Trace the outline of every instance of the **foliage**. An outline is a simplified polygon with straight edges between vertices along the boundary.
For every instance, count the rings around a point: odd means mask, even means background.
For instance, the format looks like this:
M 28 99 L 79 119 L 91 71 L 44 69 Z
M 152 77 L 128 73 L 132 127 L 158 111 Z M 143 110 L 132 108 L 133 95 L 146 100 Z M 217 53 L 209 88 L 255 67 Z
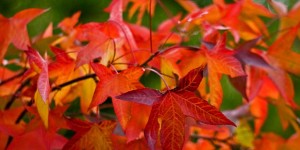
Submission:
M 0 149 L 183 149 L 187 150 L 200 149 L 296 149 L 300 139 L 298 116 L 299 112 L 299 93 L 300 59 L 299 48 L 300 28 L 300 3 L 289 5 L 273 0 L 265 1 L 268 8 L 251 0 L 240 0 L 233 2 L 215 0 L 210 4 L 181 0 L 174 0 L 174 8 L 169 6 L 167 1 L 156 0 L 112 0 L 104 10 L 109 16 L 106 21 L 80 23 L 82 12 L 78 11 L 57 23 L 52 23 L 41 33 L 33 37 L 28 35 L 27 26 L 31 21 L 44 15 L 50 9 L 32 8 L 21 10 L 11 17 L 0 15 Z M 163 11 L 167 18 L 157 19 Z

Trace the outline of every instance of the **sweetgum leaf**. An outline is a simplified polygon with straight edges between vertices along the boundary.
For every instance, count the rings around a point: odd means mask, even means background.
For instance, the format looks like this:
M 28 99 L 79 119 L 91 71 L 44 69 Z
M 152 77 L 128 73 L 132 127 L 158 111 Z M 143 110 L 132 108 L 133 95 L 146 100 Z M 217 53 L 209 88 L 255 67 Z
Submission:
M 147 104 L 153 104 L 149 119 L 145 129 L 145 137 L 147 140 L 148 144 L 151 149 L 156 149 L 160 144 L 163 149 L 182 149 L 185 137 L 184 135 L 185 117 L 187 116 L 192 117 L 198 121 L 208 124 L 217 125 L 231 125 L 236 126 L 233 122 L 228 119 L 219 111 L 215 107 L 211 105 L 206 101 L 198 97 L 191 91 L 195 91 L 198 87 L 202 78 L 203 68 L 202 66 L 191 71 L 184 77 L 179 81 L 179 87 L 171 90 L 167 90 L 164 94 L 161 94 L 155 90 L 145 89 L 130 91 L 117 97 L 127 101 L 133 101 L 138 103 Z M 154 100 L 148 100 L 152 97 L 154 97 Z M 151 93 L 155 95 L 148 96 Z M 145 99 L 141 96 L 147 96 Z M 160 140 L 157 138 L 160 137 Z
M 72 150 L 83 149 L 104 149 L 108 150 L 112 149 L 112 146 L 111 135 L 116 125 L 116 123 L 112 121 L 104 121 L 99 124 L 100 125 L 96 124 L 88 123 L 78 120 L 70 120 L 69 123 L 71 128 L 76 130 L 75 131 L 77 132 L 66 144 L 63 148 L 64 149 Z
M 31 45 L 27 30 L 27 24 L 33 20 L 35 18 L 43 13 L 47 11 L 47 10 L 35 8 L 30 8 L 19 12 L 16 14 L 11 18 L 6 18 L 0 14 L 0 30 L 1 34 L 0 39 L 0 64 L 2 64 L 2 61 L 4 57 L 8 47 L 10 43 L 13 43 L 18 49 L 25 50 L 28 48 L 26 47 Z
M 143 104 L 152 106 L 153 103 L 159 100 L 162 95 L 158 90 L 156 90 L 148 88 L 142 88 L 144 89 L 139 89 L 130 91 L 118 96 L 116 96 L 116 98 L 129 101 L 135 102 Z
M 31 68 L 35 69 L 39 74 L 40 72 L 39 78 L 38 76 L 37 88 L 41 96 L 43 101 L 46 103 L 48 99 L 50 91 L 50 87 L 48 69 L 48 65 L 47 61 L 42 58 L 38 52 L 30 47 L 29 46 L 27 51 L 25 51 L 28 57 Z

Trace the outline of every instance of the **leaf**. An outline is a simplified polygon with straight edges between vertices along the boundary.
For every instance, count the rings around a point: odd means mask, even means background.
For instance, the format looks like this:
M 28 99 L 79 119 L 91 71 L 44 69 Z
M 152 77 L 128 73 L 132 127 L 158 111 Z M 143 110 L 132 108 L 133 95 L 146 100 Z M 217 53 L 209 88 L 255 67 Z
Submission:
M 280 146 L 284 145 L 285 141 L 283 138 L 278 135 L 277 135 L 273 133 L 263 133 L 261 137 L 261 138 L 255 140 L 254 144 L 255 146 L 255 150 L 267 150 L 265 149 L 272 150 L 277 150 Z
M 251 101 L 250 107 L 250 111 L 252 115 L 255 119 L 254 120 L 254 131 L 255 135 L 259 134 L 260 131 L 267 117 L 268 113 L 268 105 L 267 101 L 261 98 L 257 97 Z
M 67 139 L 61 135 L 56 133 L 56 132 L 47 131 L 46 129 L 40 126 L 33 128 L 28 131 L 18 136 L 15 136 L 12 141 L 9 145 L 7 149 L 10 150 L 32 149 L 36 150 L 57 149 L 62 149 L 62 148 L 67 141 Z
M 147 140 L 146 142 L 145 138 L 140 139 L 136 140 L 133 141 L 128 143 L 126 137 L 122 136 L 113 135 L 112 138 L 113 145 L 113 149 L 118 149 L 122 150 L 120 149 L 136 150 L 149 150 L 148 146 L 147 145 Z
M 88 79 L 84 81 L 82 81 L 82 89 L 80 95 L 81 96 L 80 103 L 81 112 L 84 113 L 88 114 L 88 110 L 92 100 L 96 86 L 96 84 L 94 80 L 94 79 L 90 78 L 92 79 Z
M 193 1 L 188 1 L 176 0 L 176 2 L 180 4 L 185 10 L 190 12 L 191 13 L 199 9 L 199 8 L 195 2 Z
M 254 135 L 249 124 L 248 124 L 247 120 L 243 119 L 240 119 L 239 122 L 239 124 L 236 130 L 237 138 L 237 139 L 240 144 L 249 148 L 253 148 Z
M 15 121 L 19 116 L 19 114 L 25 109 L 22 107 L 18 107 L 16 108 L 12 108 L 8 110 L 1 110 L 0 113 L 0 132 L 6 135 L 11 135 L 15 136 L 21 134 L 23 131 L 24 133 L 24 128 L 25 126 L 21 124 L 16 124 Z
M 113 102 L 114 110 L 123 130 L 124 130 L 129 141 L 133 140 L 140 137 L 140 132 L 143 131 L 146 124 L 145 118 L 149 117 L 150 110 L 149 106 L 119 100 L 114 97 L 121 94 L 131 90 L 138 89 L 143 87 L 139 81 L 139 78 L 144 74 L 144 69 L 137 67 L 133 67 L 125 70 L 117 74 L 113 74 L 109 69 L 104 66 L 100 64 L 91 63 L 91 66 L 96 73 L 100 80 L 97 84 L 90 107 L 91 108 L 98 105 L 102 103 L 109 97 L 111 97 Z M 140 113 L 136 112 L 136 110 L 140 110 Z
M 63 50 L 59 48 L 50 46 L 52 47 L 50 47 L 51 50 L 55 55 L 56 60 L 48 65 L 49 75 L 52 78 L 57 77 L 59 78 L 56 84 L 61 84 L 62 82 L 66 82 L 72 73 L 74 69 L 75 65 L 75 61 Z
M 253 1 L 249 0 L 244 0 L 246 1 L 240 1 L 236 3 L 230 5 L 226 5 L 222 7 L 224 8 L 219 10 L 223 15 L 221 19 L 220 19 L 222 23 L 229 27 L 233 35 L 236 34 L 233 32 L 238 32 L 238 37 L 235 38 L 235 42 L 238 42 L 239 38 L 240 37 L 246 40 L 248 40 L 256 38 L 262 35 L 264 35 L 268 36 L 268 31 L 266 26 L 263 21 L 258 17 L 262 16 L 270 18 L 271 18 L 275 15 L 269 11 L 266 7 Z
M 298 106 L 295 102 L 294 100 L 295 92 L 293 86 L 294 88 L 293 82 L 290 76 L 284 71 L 280 69 L 276 68 L 267 71 L 269 76 L 284 99 L 289 105 L 295 108 Z
M 218 110 L 213 106 L 208 103 L 207 101 L 200 98 L 196 96 L 193 92 L 187 91 L 177 92 L 177 90 L 175 94 L 175 91 L 172 96 L 177 98 L 176 99 L 178 104 L 185 115 L 188 116 L 192 117 L 198 121 L 208 124 L 217 125 L 231 125 L 235 126 L 235 124 L 229 120 Z
M 283 2 L 272 0 L 267 0 L 268 3 L 272 6 L 276 13 L 280 16 L 284 16 L 286 15 L 288 11 L 287 7 Z
M 0 30 L 2 34 L 0 37 L 0 62 L 1 64 L 4 57 L 8 47 L 10 43 L 13 43 L 18 49 L 25 50 L 28 48 L 26 47 L 31 45 L 28 35 L 27 30 L 27 24 L 33 20 L 35 18 L 41 14 L 47 11 L 47 10 L 40 9 L 34 8 L 30 8 L 19 12 L 16 14 L 11 18 L 6 18 L 1 15 L 0 16 Z
M 232 56 L 228 56 L 220 54 L 212 54 L 207 56 L 209 69 L 212 69 L 219 73 L 227 74 L 231 76 L 232 77 L 242 76 L 246 74 L 244 72 L 239 61 L 233 57 Z
M 298 15 L 300 12 L 300 7 L 299 2 L 298 2 L 293 5 L 293 6 L 286 15 L 282 16 L 280 19 L 280 25 L 279 30 L 282 30 L 295 27 L 296 26 L 300 23 L 300 16 Z M 286 33 L 287 32 L 282 32 L 282 33 L 278 35 L 282 35 Z
M 50 91 L 50 87 L 48 71 L 48 65 L 47 61 L 46 61 L 41 57 L 39 53 L 30 47 L 29 47 L 27 51 L 25 51 L 29 59 L 29 60 L 31 67 L 32 68 L 39 73 L 40 73 L 38 80 L 37 85 L 38 90 L 44 102 L 46 103 L 48 99 Z
M 236 47 L 237 53 L 235 55 L 236 58 L 240 61 L 247 65 L 258 67 L 264 69 L 270 69 L 272 68 L 261 56 L 256 53 L 251 52 L 251 50 L 256 44 L 260 39 L 261 38 L 257 38 L 246 42 L 242 45 L 237 48 Z
M 292 149 L 297 149 L 297 146 L 300 140 L 299 133 L 299 131 L 298 131 L 292 135 L 286 142 L 284 146 L 285 149 L 294 150 Z
M 147 12 L 151 14 L 152 17 L 154 14 L 155 7 L 156 5 L 156 1 L 138 0 L 131 0 L 132 4 L 133 3 L 131 7 L 129 9 L 129 15 L 128 15 L 130 19 L 132 18 L 134 14 L 138 11 L 137 20 L 137 24 L 141 24 L 142 22 L 142 20 L 146 10 L 147 10 Z M 150 2 L 151 4 L 151 11 L 150 8 Z
M 199 67 L 190 71 L 185 77 L 180 80 L 178 87 L 181 90 L 193 91 L 197 90 L 198 87 L 202 79 L 203 75 L 202 76 L 203 72 L 204 66 L 200 67 Z
M 249 98 L 248 98 L 246 90 L 247 90 L 246 83 L 247 85 L 247 76 L 240 76 L 238 77 L 232 78 L 230 77 L 229 79 L 231 83 L 241 94 L 248 102 L 249 100 Z
M 136 63 L 135 56 L 133 55 L 133 51 L 139 49 L 131 31 L 127 24 L 126 25 L 123 21 L 123 1 L 121 0 L 113 0 L 109 7 L 106 10 L 110 12 L 110 16 L 108 22 L 110 22 L 114 24 L 115 26 L 119 28 L 121 32 L 123 32 L 125 38 L 129 45 L 129 48 L 133 58 L 135 62 L 133 63 Z
M 43 101 L 43 100 L 38 90 L 35 92 L 35 96 L 34 97 L 38 112 L 46 128 L 48 128 L 49 116 L 49 107 L 47 102 Z
M 182 85 L 174 89 L 166 91 L 164 94 L 158 94 L 155 92 L 154 100 L 150 101 L 154 101 L 149 119 L 145 129 L 145 137 L 147 140 L 148 144 L 151 149 L 156 149 L 156 147 L 161 144 L 163 149 L 182 149 L 184 141 L 184 136 L 185 116 L 189 116 L 192 117 L 198 121 L 208 124 L 221 125 L 236 125 L 229 120 L 220 112 L 213 106 L 206 101 L 196 96 L 193 92 L 197 89 L 201 81 L 202 77 L 203 67 L 199 67 L 191 71 L 184 77 L 178 82 Z M 137 100 L 136 97 L 140 97 L 145 91 L 149 91 L 153 92 L 153 90 L 143 88 L 145 89 L 130 91 L 117 97 L 121 98 L 124 97 L 124 100 L 137 102 L 144 103 L 144 101 Z M 158 137 L 160 137 L 160 144 L 157 141 Z M 157 95 L 161 95 L 158 100 L 157 99 Z M 194 91 L 192 92 L 188 90 L 190 90 Z
M 58 26 L 59 27 L 65 32 L 70 34 L 74 27 L 77 23 L 81 14 L 81 12 L 79 11 L 75 13 L 71 16 L 73 17 L 67 18 L 66 18 L 59 23 Z
M 291 49 L 295 39 L 297 35 L 297 31 L 299 31 L 300 26 L 296 26 L 298 27 L 293 27 L 279 37 L 278 38 L 268 49 L 268 53 L 270 58 L 275 60 L 271 62 L 273 62 L 277 64 L 283 69 L 287 71 L 296 75 L 300 75 L 300 59 L 298 59 L 300 56 L 300 54 L 297 53 L 292 51 Z
M 79 68 L 78 67 L 87 63 L 90 63 L 93 59 L 101 57 L 105 54 L 105 50 L 103 47 L 103 46 L 107 40 L 107 36 L 104 34 L 100 32 L 99 31 L 98 37 L 99 35 L 99 38 L 91 40 L 86 46 L 81 47 L 77 55 L 76 61 L 76 65 L 75 68 Z
M 136 67 L 128 69 L 124 71 L 119 74 L 114 74 L 108 69 L 104 66 L 100 64 L 91 63 L 91 66 L 96 73 L 100 80 L 97 85 L 96 88 L 90 108 L 102 103 L 106 100 L 106 98 L 110 96 L 113 97 L 134 89 L 138 88 L 136 87 L 141 87 L 141 85 L 138 81 L 138 80 L 144 72 L 143 69 Z
M 181 110 L 180 109 L 179 105 L 176 101 L 176 97 L 173 96 L 171 92 L 167 92 L 161 99 L 160 110 L 158 115 L 158 119 L 161 119 L 161 126 L 160 131 L 161 129 L 160 135 L 162 147 L 164 149 L 182 149 L 184 141 L 184 123 L 185 117 Z
M 70 120 L 69 123 L 71 128 L 77 132 L 66 144 L 63 148 L 64 149 L 76 150 L 79 149 L 103 149 L 108 150 L 112 149 L 112 146 L 111 135 L 116 125 L 116 123 L 112 121 L 104 121 L 99 124 L 100 125 L 89 123 L 88 123 L 78 120 Z
M 147 88 L 143 88 L 141 89 L 133 90 L 125 93 L 121 95 L 114 97 L 116 98 L 133 102 L 135 102 L 143 104 L 152 106 L 154 102 L 158 101 L 162 95 L 158 90 L 151 89 Z

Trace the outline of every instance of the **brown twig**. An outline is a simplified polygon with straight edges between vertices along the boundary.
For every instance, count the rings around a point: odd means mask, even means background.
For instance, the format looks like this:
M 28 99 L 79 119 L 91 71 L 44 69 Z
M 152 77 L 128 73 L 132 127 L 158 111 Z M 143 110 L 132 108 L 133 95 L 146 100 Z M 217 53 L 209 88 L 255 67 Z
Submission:
M 30 81 L 30 79 L 28 79 L 23 82 L 12 96 L 6 105 L 4 109 L 7 110 L 9 109 L 15 100 L 19 95 L 23 89 Z
M 61 84 L 56 86 L 51 89 L 51 91 L 59 90 L 64 87 L 80 81 L 85 80 L 91 78 L 95 78 L 96 76 L 96 74 L 90 74 L 77 78 L 74 79 Z
M 2 81 L 0 81 L 0 86 L 5 84 L 13 80 L 22 76 L 23 74 L 24 76 L 24 74 L 27 70 L 28 69 L 24 69 L 23 71 L 16 75 Z

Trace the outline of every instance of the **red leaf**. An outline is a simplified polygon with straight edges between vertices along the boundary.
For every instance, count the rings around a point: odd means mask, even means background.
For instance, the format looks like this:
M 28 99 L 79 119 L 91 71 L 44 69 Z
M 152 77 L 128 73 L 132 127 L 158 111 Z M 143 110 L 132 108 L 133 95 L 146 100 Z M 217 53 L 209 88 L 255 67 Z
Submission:
M 248 102 L 249 100 L 249 99 L 246 92 L 247 88 L 247 76 L 241 76 L 233 78 L 229 77 L 229 79 L 231 83 L 241 94 Z
M 173 97 L 176 97 L 176 100 L 184 114 L 187 116 L 190 116 L 199 121 L 207 124 L 220 125 L 231 125 L 235 126 L 235 124 L 228 119 L 218 110 L 213 106 L 208 103 L 207 101 L 195 96 L 195 94 L 191 92 L 187 91 L 182 91 L 180 92 L 172 92 Z
M 152 150 L 156 149 L 157 145 L 158 134 L 160 126 L 160 125 L 158 121 L 158 116 L 160 109 L 161 105 L 161 101 L 158 101 L 153 104 L 152 109 L 150 114 L 149 119 L 145 128 L 145 137 L 148 143 L 148 145 Z
M 202 67 L 199 67 L 190 71 L 186 76 L 179 81 L 178 89 L 179 91 L 184 90 L 190 91 L 194 92 L 198 87 L 203 77 L 203 72 L 204 66 L 200 66 Z
M 181 80 L 179 82 L 181 86 L 174 89 L 166 91 L 164 94 L 157 94 L 157 91 L 146 89 L 136 90 L 125 93 L 118 97 L 119 98 L 145 104 L 145 102 L 139 99 L 143 95 L 147 92 L 147 95 L 154 91 L 154 100 L 149 100 L 149 98 L 143 98 L 149 101 L 153 102 L 151 113 L 147 124 L 145 130 L 145 136 L 147 140 L 148 144 L 151 149 L 156 149 L 159 143 L 157 143 L 158 135 L 159 130 L 160 132 L 160 137 L 161 145 L 163 149 L 182 149 L 184 141 L 184 136 L 185 116 L 189 116 L 199 121 L 207 124 L 220 125 L 231 125 L 235 126 L 235 124 L 228 119 L 219 111 L 215 107 L 211 105 L 206 101 L 198 97 L 192 92 L 187 90 L 192 90 L 197 89 L 200 82 L 202 78 L 203 67 L 199 67 L 191 71 Z
M 32 48 L 30 47 L 29 46 L 27 51 L 25 51 L 28 57 L 31 67 L 36 70 L 36 71 L 40 73 L 38 80 L 37 85 L 38 90 L 44 102 L 46 102 L 49 96 L 50 91 L 50 87 L 48 71 L 48 65 L 47 61 L 42 58 L 39 53 Z
M 81 47 L 77 55 L 76 62 L 76 67 L 74 68 L 78 68 L 78 67 L 87 63 L 90 63 L 93 59 L 98 58 L 104 55 L 105 54 L 105 50 L 103 47 L 104 44 L 107 40 L 108 39 L 106 35 L 100 32 L 99 31 L 98 37 L 99 35 L 99 38 L 91 40 L 86 46 Z
M 144 89 L 139 89 L 130 91 L 126 93 L 122 94 L 118 96 L 116 96 L 116 98 L 133 102 L 137 102 L 138 103 L 152 106 L 153 103 L 159 100 L 162 95 L 159 91 L 152 89 L 146 88 L 142 88 Z
M 180 104 L 176 102 L 178 100 L 176 96 L 174 96 L 172 92 L 168 92 L 160 99 L 162 99 L 158 116 L 158 119 L 161 119 L 161 129 L 160 135 L 162 147 L 163 149 L 167 149 L 178 150 L 182 149 L 185 137 L 184 134 L 185 117 L 181 110 L 180 105 L 179 107 Z

